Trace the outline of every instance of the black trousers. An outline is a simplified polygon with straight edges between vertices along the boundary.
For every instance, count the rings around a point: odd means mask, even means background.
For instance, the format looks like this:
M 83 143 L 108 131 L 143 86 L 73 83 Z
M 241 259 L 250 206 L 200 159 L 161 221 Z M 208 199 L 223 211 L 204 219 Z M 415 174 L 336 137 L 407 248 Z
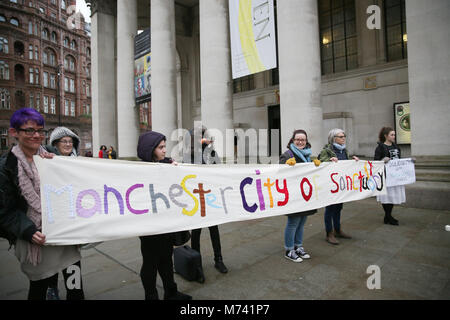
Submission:
M 170 234 L 163 234 L 161 235 L 157 235 L 140 237 L 143 262 L 140 274 L 145 293 L 145 300 L 151 300 L 158 299 L 158 293 L 156 287 L 157 272 L 159 273 L 163 282 L 164 292 L 164 298 L 175 295 L 177 291 L 177 286 L 174 280 L 173 261 L 172 262 L 173 248 L 173 236 Z
M 53 287 L 58 278 L 58 273 L 51 277 L 44 279 L 36 281 L 30 281 L 30 286 L 28 294 L 28 300 L 46 300 L 47 287 Z M 69 289 L 67 286 L 67 280 L 72 275 L 67 272 L 67 269 L 62 270 L 64 281 L 67 293 L 66 300 L 84 300 L 84 295 L 83 286 L 81 281 L 81 289 Z M 81 269 L 81 262 L 79 261 L 73 265 L 77 266 Z
M 213 249 L 214 253 L 214 258 L 216 261 L 222 259 L 220 238 L 219 229 L 217 225 L 209 227 L 210 236 Z M 193 249 L 199 252 L 200 252 L 200 240 L 201 230 L 203 229 L 196 229 L 191 231 L 191 245 Z

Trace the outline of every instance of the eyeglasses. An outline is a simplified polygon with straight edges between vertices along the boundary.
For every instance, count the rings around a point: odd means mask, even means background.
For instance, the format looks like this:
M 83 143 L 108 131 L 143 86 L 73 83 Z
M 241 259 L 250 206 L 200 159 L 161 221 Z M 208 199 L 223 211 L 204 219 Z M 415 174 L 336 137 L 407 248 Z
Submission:
M 342 135 L 344 136 L 335 136 L 335 138 L 346 138 L 346 135 Z
M 31 137 L 34 136 L 36 132 L 41 136 L 45 136 L 45 135 L 47 132 L 47 130 L 41 129 L 35 130 L 34 128 L 30 128 L 24 129 L 19 128 L 18 131 L 22 131 L 26 133 L 24 134 Z
M 304 139 L 294 139 L 294 141 L 302 142 L 306 142 L 308 140 Z
M 71 140 L 60 140 L 59 142 L 63 144 L 68 144 L 69 145 L 73 144 L 73 141 Z

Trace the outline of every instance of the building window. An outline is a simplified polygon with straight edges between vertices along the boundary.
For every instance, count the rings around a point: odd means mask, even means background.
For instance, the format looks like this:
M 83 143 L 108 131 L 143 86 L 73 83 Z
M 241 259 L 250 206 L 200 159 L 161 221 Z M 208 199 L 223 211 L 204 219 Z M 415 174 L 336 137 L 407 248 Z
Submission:
M 54 74 L 50 74 L 50 86 L 52 89 L 56 89 L 56 76 Z
M 74 79 L 70 79 L 70 92 L 75 93 L 75 83 Z
M 39 53 L 38 46 L 35 46 L 35 60 L 38 60 L 39 58 Z
M 53 31 L 51 35 L 51 41 L 55 43 L 57 42 L 57 33 Z
M 49 33 L 48 29 L 44 28 L 42 32 L 42 38 L 48 40 L 49 37 Z
M 36 102 L 35 107 L 38 112 L 40 111 L 40 93 L 37 93 L 36 97 L 36 101 L 34 102 Z
M 70 56 L 66 56 L 64 62 L 64 68 L 68 70 L 75 71 L 75 60 L 74 58 Z
M 62 9 L 66 9 L 66 1 L 65 0 L 61 0 L 61 7 Z
M 51 114 L 56 114 L 56 99 L 55 97 L 51 97 L 51 101 L 50 110 Z
M 29 59 L 32 60 L 33 60 L 33 45 L 29 45 Z
M 70 44 L 70 47 L 72 50 L 76 50 L 76 41 L 74 40 L 72 40 Z
M 30 93 L 29 99 L 30 97 L 29 104 L 29 108 L 34 108 L 34 97 L 33 93 Z
M 71 101 L 70 104 L 70 115 L 73 117 L 75 117 L 75 101 Z
M 16 18 L 11 18 L 10 21 L 11 24 L 17 27 L 19 27 L 20 23 L 19 25 L 19 20 Z
M 33 34 L 33 23 L 30 21 L 29 20 L 28 31 L 29 34 Z
M 43 86 L 47 88 L 49 85 L 49 79 L 48 75 L 50 75 L 46 72 L 43 72 Z
M 10 109 L 10 95 L 8 90 L 3 88 L 0 88 L 0 109 Z
M 405 0 L 385 0 L 385 28 L 386 50 L 387 61 L 392 61 L 404 59 L 407 59 L 407 34 L 406 23 Z
M 64 89 L 67 93 L 69 90 L 69 78 L 65 77 L 64 80 Z
M 6 22 L 6 17 L 4 15 L 0 15 L 0 22 Z
M 0 60 L 0 80 L 9 80 L 9 64 L 7 62 Z
M 6 38 L 2 37 L 0 37 L 0 52 L 2 52 L 6 54 L 10 52 L 9 51 L 8 40 Z
M 69 115 L 69 100 L 65 100 L 64 109 L 64 115 L 67 116 Z
M 44 113 L 48 113 L 49 110 L 48 106 L 49 108 L 49 100 L 48 96 L 44 96 L 43 99 L 43 109 Z
M 35 68 L 35 83 L 38 84 L 39 84 L 40 80 L 38 79 L 40 78 L 39 73 L 39 69 L 37 68 Z
M 63 46 L 68 48 L 69 46 L 69 38 L 65 37 L 64 39 Z
M 357 42 L 356 29 L 355 4 L 355 0 L 319 0 L 319 17 L 320 33 L 321 55 L 322 75 L 346 71 L 357 68 L 358 64 L 357 59 Z
M 233 83 L 233 92 L 236 93 L 247 91 L 249 91 L 255 89 L 254 76 L 255 75 L 249 75 L 234 80 Z
M 29 83 L 32 84 L 34 83 L 34 70 L 33 68 L 29 68 Z
M 7 150 L 8 148 L 8 130 L 5 128 L 1 128 L 0 131 L 0 144 L 1 150 Z
M 91 93 L 90 86 L 89 82 L 87 85 L 86 83 L 86 96 L 89 97 L 90 97 Z

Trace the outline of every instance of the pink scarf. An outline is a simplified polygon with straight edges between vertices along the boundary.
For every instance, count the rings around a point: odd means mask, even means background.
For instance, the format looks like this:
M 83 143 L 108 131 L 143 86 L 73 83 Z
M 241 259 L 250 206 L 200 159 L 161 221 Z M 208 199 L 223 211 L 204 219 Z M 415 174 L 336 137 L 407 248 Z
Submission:
M 12 149 L 12 153 L 18 158 L 18 176 L 19 186 L 23 196 L 27 202 L 28 206 L 27 216 L 35 225 L 37 229 L 41 229 L 41 212 L 40 189 L 40 181 L 37 169 L 34 162 L 28 162 L 25 155 L 19 146 L 14 146 Z M 33 243 L 28 243 L 28 251 L 27 260 L 35 266 L 41 262 L 41 246 Z M 36 154 L 40 154 L 45 151 L 41 146 Z

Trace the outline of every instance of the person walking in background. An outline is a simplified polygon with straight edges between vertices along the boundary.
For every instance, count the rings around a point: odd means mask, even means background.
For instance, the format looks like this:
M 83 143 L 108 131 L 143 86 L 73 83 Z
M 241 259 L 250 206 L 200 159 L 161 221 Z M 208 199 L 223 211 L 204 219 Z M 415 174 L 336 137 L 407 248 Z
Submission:
M 100 148 L 99 155 L 98 153 L 98 158 L 107 158 L 108 156 L 107 151 L 107 147 L 104 145 L 103 144 Z
M 379 137 L 378 147 L 375 150 L 374 160 L 383 161 L 386 163 L 393 159 L 401 159 L 401 151 L 398 145 L 395 143 L 396 139 L 396 132 L 390 127 L 384 127 L 380 130 Z M 377 196 L 377 201 L 381 202 L 385 213 L 384 220 L 384 224 L 399 225 L 399 221 L 391 216 L 394 205 L 397 205 L 406 202 L 405 187 L 403 186 L 394 186 L 392 187 L 387 187 L 387 191 L 386 195 L 381 195 Z
M 219 228 L 216 224 L 215 226 L 209 226 L 210 238 L 214 253 L 214 265 L 217 270 L 221 273 L 226 273 L 229 271 L 223 262 L 220 237 Z M 202 151 L 201 160 L 202 158 L 202 164 L 214 164 L 218 163 L 218 157 L 216 152 L 212 146 L 213 141 L 205 137 L 206 128 L 202 128 L 202 137 L 201 141 Z M 191 231 L 191 244 L 192 248 L 200 253 L 200 241 L 201 229 L 196 229 Z M 203 269 L 201 266 L 199 278 L 196 280 L 202 284 L 205 280 Z M 192 141 L 191 146 L 191 163 L 195 163 L 194 158 L 195 160 L 194 153 L 195 155 L 194 146 L 195 145 Z M 195 135 L 191 135 L 192 140 Z
M 310 256 L 303 247 L 303 240 L 304 226 L 307 220 L 307 216 L 315 214 L 318 210 L 310 210 L 308 211 L 300 212 L 287 215 L 287 223 L 284 234 L 285 244 L 285 258 L 294 262 L 301 262 L 305 259 L 310 259 Z M 305 163 L 312 162 L 311 157 L 311 146 L 308 141 L 307 133 L 303 130 L 295 130 L 287 146 L 288 150 L 281 155 L 279 163 L 293 166 L 297 163 Z M 320 161 L 315 161 L 316 166 L 320 166 Z
M 328 135 L 328 144 L 324 147 L 319 156 L 319 160 L 323 162 L 327 162 L 331 161 L 336 163 L 340 160 L 349 160 L 349 156 L 346 147 L 347 138 L 345 132 L 341 129 L 332 129 Z M 324 218 L 326 233 L 326 241 L 331 244 L 338 246 L 339 242 L 336 238 L 350 239 L 352 237 L 342 231 L 340 220 L 343 203 L 326 206 L 325 211 Z M 359 157 L 353 156 L 353 160 L 359 161 Z
M 140 237 L 143 262 L 140 274 L 145 293 L 145 300 L 159 300 L 158 293 L 156 287 L 157 273 L 159 273 L 163 283 L 165 300 L 191 300 L 192 297 L 177 290 L 177 285 L 174 280 L 173 260 L 172 262 L 174 236 L 172 232 L 167 234 L 160 234 Z M 173 163 L 173 159 L 165 157 L 166 153 L 166 137 L 162 134 L 154 131 L 150 131 L 141 135 L 138 142 L 137 151 L 138 157 L 145 162 L 150 162 Z
M 85 298 L 80 278 L 81 287 L 69 288 L 66 283 L 70 275 L 66 272 L 69 266 L 81 269 L 81 256 L 78 247 L 74 245 L 62 246 L 45 246 L 46 238 L 42 231 L 42 218 L 40 192 L 40 178 L 32 156 L 37 155 L 51 159 L 54 155 L 47 153 L 41 145 L 45 136 L 44 119 L 40 113 L 31 108 L 23 108 L 14 112 L 10 120 L 9 134 L 16 139 L 18 144 L 11 149 L 7 154 L 0 159 L 0 188 L 2 192 L 0 199 L 0 236 L 7 238 L 15 248 L 15 253 L 21 265 L 22 272 L 28 277 L 30 284 L 28 295 L 28 300 L 45 300 L 48 287 L 54 277 L 62 270 L 64 276 L 68 300 L 80 300 Z
M 113 147 L 114 146 L 110 146 L 110 149 L 108 151 L 108 158 L 111 159 L 117 159 L 117 154 Z

